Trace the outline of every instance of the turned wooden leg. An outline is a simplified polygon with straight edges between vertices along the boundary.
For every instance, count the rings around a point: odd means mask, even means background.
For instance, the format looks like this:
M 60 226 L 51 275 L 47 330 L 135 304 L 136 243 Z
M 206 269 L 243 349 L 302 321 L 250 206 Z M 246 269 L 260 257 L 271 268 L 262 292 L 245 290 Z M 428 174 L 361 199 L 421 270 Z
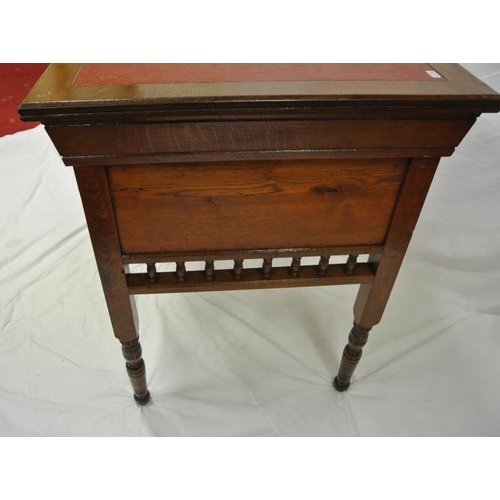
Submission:
M 338 374 L 333 381 L 333 387 L 339 391 L 344 391 L 350 386 L 350 379 L 362 355 L 362 349 L 367 342 L 370 328 L 364 328 L 355 323 L 349 335 L 348 343 L 344 349 Z
M 386 306 L 409 243 L 428 189 L 432 181 L 439 159 L 433 158 L 416 158 L 409 163 L 401 189 L 400 195 L 382 254 L 374 254 L 370 256 L 369 261 L 375 276 L 372 284 L 361 284 L 354 306 L 354 325 L 350 333 L 348 343 L 344 350 L 338 375 L 333 382 L 333 386 L 339 391 L 344 391 L 349 387 L 351 377 L 361 357 L 363 348 L 367 342 L 369 333 L 372 327 L 380 322 Z M 355 268 L 355 257 L 350 255 L 346 268 L 348 274 Z
M 142 351 L 138 336 L 133 341 L 121 341 L 123 355 L 126 360 L 126 369 L 134 391 L 134 399 L 138 404 L 143 405 L 147 403 L 151 397 L 147 387 L 145 364 L 142 358 Z
M 89 232 L 93 246 L 100 277 L 115 337 L 121 342 L 124 356 L 126 360 L 126 368 L 134 390 L 134 397 L 138 404 L 146 404 L 150 397 L 147 388 L 144 362 L 138 337 L 138 321 L 134 298 L 129 296 L 125 274 L 128 269 L 123 265 L 119 240 L 114 218 L 107 177 L 105 167 L 96 167 L 76 167 L 75 172 L 87 220 Z M 156 269 L 154 263 L 148 263 L 148 277 L 150 281 L 156 281 Z

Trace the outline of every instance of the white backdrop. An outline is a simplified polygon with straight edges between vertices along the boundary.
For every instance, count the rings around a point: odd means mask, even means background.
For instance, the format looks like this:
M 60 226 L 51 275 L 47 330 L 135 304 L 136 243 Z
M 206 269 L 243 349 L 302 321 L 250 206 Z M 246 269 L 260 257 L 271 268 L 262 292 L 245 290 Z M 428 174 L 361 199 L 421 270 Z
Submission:
M 500 435 L 500 396 L 497 388 L 500 372 L 500 115 L 483 115 L 451 158 L 443 158 L 381 325 L 374 328 L 348 392 L 338 393 L 331 386 L 352 321 L 352 307 L 356 286 L 217 293 L 139 296 L 140 333 L 153 403 L 141 408 L 134 403 L 118 341 L 113 337 L 72 169 L 64 167 L 42 126 L 0 139 L 0 436 L 102 436 L 347 436 Z M 500 90 L 500 65 L 465 65 L 493 88 Z

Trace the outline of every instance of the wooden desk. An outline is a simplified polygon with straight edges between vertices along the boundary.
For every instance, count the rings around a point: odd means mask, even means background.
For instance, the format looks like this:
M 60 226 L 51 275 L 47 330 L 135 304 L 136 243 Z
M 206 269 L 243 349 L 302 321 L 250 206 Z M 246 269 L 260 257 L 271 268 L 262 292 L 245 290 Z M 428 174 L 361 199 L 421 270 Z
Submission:
M 438 64 L 304 64 L 164 65 L 51 64 L 19 108 L 22 119 L 42 121 L 66 165 L 74 167 L 115 336 L 120 340 L 137 403 L 144 404 L 150 399 L 135 321 L 133 294 L 270 288 L 343 284 L 361 284 L 354 307 L 354 322 L 334 386 L 339 391 L 347 389 L 371 329 L 381 318 L 440 158 L 451 154 L 481 113 L 500 111 L 500 96 L 458 65 Z M 157 272 L 156 263 L 176 262 L 175 272 Z M 205 271 L 187 271 L 186 262 L 205 261 Z M 130 263 L 144 263 L 144 273 L 129 274 Z M 288 267 L 273 267 L 275 257 L 289 257 Z M 245 267 L 245 259 L 263 259 L 258 269 Z M 317 256 L 317 265 L 301 265 L 301 257 Z M 330 264 L 330 256 L 345 255 L 345 264 Z M 218 261 L 234 260 L 232 269 L 218 269 Z M 367 261 L 356 263 L 360 255 L 368 256 Z

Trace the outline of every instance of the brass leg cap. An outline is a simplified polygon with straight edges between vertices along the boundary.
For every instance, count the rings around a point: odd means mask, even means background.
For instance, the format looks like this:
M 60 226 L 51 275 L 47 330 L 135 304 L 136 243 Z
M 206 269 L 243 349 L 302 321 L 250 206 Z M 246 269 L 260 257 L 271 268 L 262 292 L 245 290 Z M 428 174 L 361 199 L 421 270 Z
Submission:
M 340 392 L 346 391 L 349 387 L 350 385 L 350 381 L 346 382 L 348 383 L 344 385 L 340 385 L 338 382 L 338 378 L 336 376 L 332 384 L 335 389 Z
M 134 396 L 134 400 L 135 400 L 137 404 L 142 406 L 147 404 L 150 400 L 150 394 L 148 390 L 146 394 L 146 395 L 140 398 L 139 399 L 135 393 Z

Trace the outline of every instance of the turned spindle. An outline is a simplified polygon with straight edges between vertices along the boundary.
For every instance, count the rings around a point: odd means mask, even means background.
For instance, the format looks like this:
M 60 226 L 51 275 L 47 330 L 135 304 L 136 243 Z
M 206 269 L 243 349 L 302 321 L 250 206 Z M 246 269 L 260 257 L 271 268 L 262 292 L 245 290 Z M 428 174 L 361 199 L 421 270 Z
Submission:
M 362 349 L 367 342 L 369 333 L 371 328 L 362 327 L 355 323 L 354 324 L 349 335 L 348 343 L 344 349 L 338 374 L 333 383 L 334 388 L 342 392 L 349 388 L 351 377 L 362 356 Z
M 242 278 L 243 268 L 243 260 L 241 259 L 237 259 L 239 260 L 234 260 L 233 277 L 235 280 L 239 280 Z
M 186 279 L 186 271 L 185 262 L 177 262 L 176 265 L 176 278 L 177 282 L 181 283 L 185 281 Z
M 322 277 L 326 276 L 328 270 L 329 264 L 329 256 L 321 256 L 317 270 L 317 274 Z
M 299 276 L 300 272 L 300 268 L 301 258 L 294 258 L 296 257 L 292 258 L 292 263 L 290 268 L 289 269 L 289 273 L 291 277 L 296 278 Z
M 134 391 L 134 398 L 137 403 L 144 406 L 150 399 L 150 394 L 147 388 L 145 363 L 142 358 L 142 351 L 138 336 L 133 341 L 120 341 L 122 345 L 122 352 L 126 362 L 126 369 Z
M 263 261 L 262 272 L 262 276 L 264 279 L 268 279 L 271 277 L 272 265 L 272 258 L 264 258 Z
M 157 275 L 156 264 L 154 263 L 148 263 L 147 266 L 147 277 L 149 282 L 152 283 L 156 283 L 158 280 Z
M 347 275 L 351 275 L 354 273 L 357 262 L 358 255 L 349 255 L 344 270 Z
M 210 282 L 214 280 L 214 262 L 213 260 L 211 261 L 206 261 L 205 266 L 204 276 L 205 280 Z

